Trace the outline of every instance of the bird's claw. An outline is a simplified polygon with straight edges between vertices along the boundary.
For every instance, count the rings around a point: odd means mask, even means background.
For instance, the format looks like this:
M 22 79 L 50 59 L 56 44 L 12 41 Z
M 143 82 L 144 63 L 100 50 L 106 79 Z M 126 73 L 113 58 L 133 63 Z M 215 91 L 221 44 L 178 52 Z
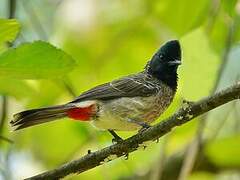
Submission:
M 152 126 L 146 123 L 142 123 L 141 125 L 142 127 L 139 131 L 139 133 L 141 133 L 145 131 Z
M 108 130 L 114 138 L 113 137 L 112 142 L 113 144 L 122 142 L 124 140 L 119 136 L 112 130 Z
M 119 137 L 115 137 L 112 139 L 112 143 L 115 144 L 119 143 L 123 141 L 123 139 Z

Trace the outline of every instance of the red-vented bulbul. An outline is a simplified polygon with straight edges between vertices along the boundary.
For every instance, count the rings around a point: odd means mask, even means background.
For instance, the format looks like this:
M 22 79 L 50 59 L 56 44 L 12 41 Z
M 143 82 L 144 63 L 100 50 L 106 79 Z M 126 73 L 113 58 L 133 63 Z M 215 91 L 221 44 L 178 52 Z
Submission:
M 68 103 L 61 105 L 43 108 L 28 110 L 15 114 L 14 119 L 10 122 L 17 130 L 66 117 L 76 120 L 89 122 L 96 127 L 101 129 L 108 130 L 116 139 L 120 139 L 113 130 L 119 130 L 126 131 L 135 130 L 141 128 L 146 128 L 163 113 L 173 100 L 177 87 L 177 69 L 181 62 L 181 50 L 179 42 L 180 41 L 174 40 L 168 42 L 161 47 L 147 64 L 142 72 L 135 74 L 126 76 L 121 78 L 95 87 L 83 93 L 74 100 Z

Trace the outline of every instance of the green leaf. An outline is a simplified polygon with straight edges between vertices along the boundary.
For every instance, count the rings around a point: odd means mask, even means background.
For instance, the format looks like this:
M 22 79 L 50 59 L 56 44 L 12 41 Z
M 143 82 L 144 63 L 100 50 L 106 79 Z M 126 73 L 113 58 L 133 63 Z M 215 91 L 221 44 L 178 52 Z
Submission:
M 7 78 L 0 78 L 0 94 L 3 95 L 9 95 L 15 97 L 17 99 L 21 99 L 25 97 L 28 97 L 36 95 L 34 89 L 26 82 L 22 80 L 11 79 Z
M 2 54 L 0 57 L 0 76 L 22 79 L 34 79 L 45 78 L 50 79 L 59 78 L 65 75 L 71 71 L 75 65 L 75 61 L 68 55 L 61 50 L 57 48 L 46 42 L 41 41 L 37 41 L 32 43 L 26 43 L 19 46 L 15 49 L 10 49 Z
M 225 17 L 226 15 L 222 9 L 221 9 L 218 14 L 218 15 L 215 20 L 214 24 L 212 24 L 211 31 L 209 32 L 212 32 L 208 34 L 211 45 L 211 46 L 215 51 L 219 53 L 223 53 L 226 45 L 226 40 L 230 25 L 228 21 L 226 21 Z
M 230 16 L 234 16 L 236 13 L 235 7 L 237 3 L 237 0 L 223 0 L 221 1 L 224 9 Z
M 157 1 L 154 6 L 156 15 L 160 18 L 160 22 L 165 24 L 166 25 L 174 32 L 179 35 L 182 35 L 201 25 L 208 16 L 208 12 L 211 1 L 205 0 L 198 1 L 186 0 L 177 1 L 175 0 L 160 0 L 162 1 Z
M 12 19 L 0 19 L 0 53 L 7 49 L 6 44 L 6 42 L 10 42 L 14 41 L 20 29 L 20 24 L 16 21 L 18 20 Z
M 188 180 L 204 180 L 202 179 L 207 180 L 216 180 L 216 178 L 214 174 L 209 172 L 202 171 L 199 171 L 191 173 L 189 177 L 188 176 Z
M 225 167 L 228 166 L 238 166 L 239 168 L 240 162 L 240 150 L 239 152 L 240 146 L 240 135 L 235 135 L 227 138 L 215 140 L 214 142 L 207 144 L 207 146 L 205 148 L 206 153 L 210 160 L 217 164 L 218 164 Z
M 12 42 L 16 37 L 20 29 L 20 24 L 16 21 L 18 20 L 12 19 L 0 19 L 0 44 L 7 42 Z

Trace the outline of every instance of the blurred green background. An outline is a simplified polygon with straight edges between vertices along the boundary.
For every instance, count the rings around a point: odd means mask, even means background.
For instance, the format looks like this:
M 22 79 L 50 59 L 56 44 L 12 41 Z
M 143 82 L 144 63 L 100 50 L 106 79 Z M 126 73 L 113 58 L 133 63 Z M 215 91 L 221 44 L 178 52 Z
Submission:
M 240 33 L 239 29 L 240 17 L 240 3 L 236 0 L 177 0 L 117 0 L 113 1 L 103 0 L 48 0 L 36 1 L 21 0 L 16 2 L 15 21 L 7 26 L 0 22 L 0 31 L 7 27 L 8 33 L 0 35 L 0 66 L 1 70 L 1 60 L 11 59 L 9 46 L 1 44 L 6 41 L 12 41 L 13 47 L 18 47 L 23 43 L 38 40 L 46 41 L 59 48 L 72 57 L 65 57 L 74 61 L 74 68 L 66 66 L 56 69 L 52 66 L 54 73 L 45 73 L 42 69 L 53 61 L 48 51 L 43 50 L 44 45 L 23 51 L 20 59 L 19 67 L 24 66 L 30 59 L 33 64 L 32 74 L 38 72 L 37 76 L 26 76 L 20 71 L 13 71 L 9 73 L 0 72 L 0 121 L 0 179 L 22 179 L 56 167 L 71 160 L 76 159 L 86 154 L 89 149 L 93 151 L 110 145 L 112 137 L 106 132 L 97 130 L 87 123 L 70 121 L 66 119 L 16 132 L 12 132 L 9 123 L 13 114 L 25 109 L 41 107 L 67 102 L 84 91 L 94 86 L 121 76 L 141 71 L 154 53 L 163 43 L 171 39 L 179 39 L 182 45 L 183 57 L 183 63 L 179 69 L 179 82 L 178 91 L 174 101 L 168 110 L 160 117 L 158 121 L 170 116 L 182 105 L 182 99 L 196 101 L 234 83 L 239 79 L 240 71 Z M 65 179 L 111 179 L 115 180 L 146 179 L 154 180 L 161 179 L 188 179 L 192 180 L 211 179 L 240 179 L 240 111 L 239 101 L 234 101 L 186 124 L 175 129 L 157 143 L 131 154 L 128 160 L 119 159 L 76 176 L 70 176 Z M 7 19 L 9 12 L 9 0 L 0 0 L 0 19 Z M 121 132 L 120 135 L 126 138 L 137 132 Z M 34 56 L 34 48 L 42 49 L 41 56 Z M 192 165 L 187 166 L 188 158 L 192 156 Z M 6 142 L 3 137 L 11 139 L 14 143 Z M 184 174 L 185 167 L 191 168 Z M 16 58 L 12 54 L 13 64 Z

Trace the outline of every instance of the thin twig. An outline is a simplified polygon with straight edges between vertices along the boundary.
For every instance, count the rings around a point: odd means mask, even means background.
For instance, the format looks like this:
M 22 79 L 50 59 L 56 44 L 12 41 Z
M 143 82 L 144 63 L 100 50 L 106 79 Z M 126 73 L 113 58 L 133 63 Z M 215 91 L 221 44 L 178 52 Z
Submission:
M 47 40 L 48 39 L 48 35 L 41 23 L 40 19 L 35 11 L 31 1 L 27 1 L 27 3 L 24 1 L 19 1 L 22 3 L 23 9 L 29 18 L 32 25 L 34 29 L 34 30 L 40 39 L 45 40 Z
M 59 179 L 73 173 L 80 173 L 101 165 L 108 162 L 112 160 L 123 156 L 137 150 L 142 148 L 171 131 L 175 127 L 184 124 L 198 116 L 224 104 L 236 99 L 240 99 L 240 81 L 238 83 L 223 90 L 211 96 L 209 96 L 195 103 L 191 103 L 188 107 L 183 107 L 177 112 L 173 115 L 165 120 L 151 127 L 146 130 L 118 143 L 102 149 L 98 151 L 90 153 L 79 159 L 65 164 L 60 167 L 35 176 L 27 179 L 31 180 L 38 179 Z
M 70 95 L 74 98 L 78 97 L 77 96 L 77 95 L 74 90 L 73 86 L 70 81 L 66 76 L 65 79 L 62 80 L 62 82 L 64 87 Z
M 154 165 L 151 169 L 149 176 L 149 179 L 152 180 L 160 180 L 162 179 L 162 175 L 165 165 L 167 155 L 166 152 L 167 146 L 170 139 L 169 138 L 170 134 L 169 134 L 165 136 L 162 142 L 160 153 L 160 155 L 158 159 L 154 164 Z
M 190 143 L 185 156 L 182 167 L 181 166 L 181 170 L 179 174 L 178 180 L 185 180 L 188 176 L 192 170 L 194 166 L 198 151 L 199 151 L 199 145 L 200 141 L 195 139 L 194 137 L 194 140 Z
M 13 19 L 15 17 L 16 9 L 16 0 L 9 0 L 9 12 L 8 19 Z
M 13 141 L 12 140 L 1 135 L 0 136 L 0 140 L 3 140 L 9 143 L 13 143 Z
M 235 126 L 232 128 L 234 128 L 234 132 L 237 134 L 239 132 L 240 128 L 239 118 L 240 116 L 239 110 L 239 106 L 236 102 L 234 108 L 235 123 Z
M 4 126 L 7 114 L 7 98 L 4 94 L 2 97 L 2 100 L 1 110 L 0 125 L 0 133 L 2 133 L 2 130 Z
M 225 48 L 222 58 L 222 62 L 220 68 L 218 72 L 218 74 L 215 85 L 213 88 L 213 92 L 217 89 L 217 85 L 218 86 L 221 79 L 221 77 L 228 61 L 229 52 L 230 52 L 232 45 L 233 37 L 236 30 L 235 25 L 236 27 L 236 19 L 235 21 L 230 23 L 228 31 L 226 38 L 225 44 Z
M 216 139 L 218 136 L 221 130 L 224 126 L 228 118 L 227 117 L 231 114 L 234 109 L 234 107 L 236 104 L 236 102 L 232 102 L 231 106 L 227 112 L 225 112 L 225 114 L 221 117 L 222 118 L 218 120 L 220 121 L 218 124 L 215 128 L 216 129 L 211 135 L 208 139 L 208 141 L 212 141 Z
M 224 126 L 225 122 L 227 121 L 228 117 L 233 111 L 237 112 L 239 111 L 234 109 L 237 107 L 237 101 L 235 101 L 231 103 L 231 107 L 229 107 L 228 111 L 224 113 L 225 114 L 221 117 L 221 121 L 222 122 L 218 123 L 218 127 L 214 128 L 216 129 L 212 135 L 208 138 L 208 141 L 212 141 L 216 139 L 219 134 L 221 130 Z M 236 82 L 240 81 L 239 80 L 239 75 L 236 79 Z M 237 120 L 239 119 L 237 118 L 236 118 Z
M 199 153 L 196 151 L 200 151 L 200 145 L 204 143 L 202 143 L 203 139 L 203 134 L 206 124 L 207 114 L 205 115 L 203 115 L 199 124 L 196 134 L 196 136 L 190 144 L 188 148 L 182 168 L 180 172 L 178 180 L 185 180 L 191 172 L 194 166 L 196 158 L 196 155 Z M 228 32 L 226 37 L 225 48 L 222 58 L 222 62 L 220 68 L 218 72 L 217 78 L 212 89 L 211 94 L 213 94 L 216 90 L 220 82 L 222 75 L 227 63 L 230 50 L 232 46 L 233 37 L 235 30 L 235 25 L 236 21 L 232 22 L 229 23 L 231 23 L 229 27 Z M 217 0 L 215 3 L 219 3 Z M 218 10 L 216 9 L 215 9 L 216 11 Z
M 220 10 L 221 0 L 212 0 L 211 5 L 210 9 L 211 8 L 209 15 L 209 17 L 206 27 L 207 34 L 210 34 L 212 31 L 213 27 L 215 23 Z

